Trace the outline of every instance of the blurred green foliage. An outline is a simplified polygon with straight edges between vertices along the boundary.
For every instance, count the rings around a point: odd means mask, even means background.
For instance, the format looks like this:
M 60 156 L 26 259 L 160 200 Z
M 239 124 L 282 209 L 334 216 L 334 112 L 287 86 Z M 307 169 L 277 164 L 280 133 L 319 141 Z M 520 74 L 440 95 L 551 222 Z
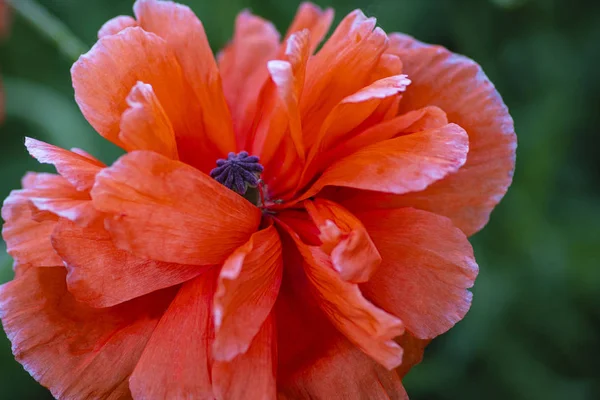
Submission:
M 338 19 L 356 7 L 375 17 L 387 32 L 402 31 L 428 42 L 438 43 L 478 61 L 501 92 L 515 119 L 519 143 L 515 182 L 484 231 L 472 238 L 481 272 L 474 290 L 474 304 L 466 319 L 428 348 L 424 362 L 410 373 L 405 382 L 412 399 L 592 400 L 600 398 L 600 161 L 600 73 L 600 3 L 582 0 L 316 0 L 321 5 L 334 6 Z M 82 147 L 110 163 L 118 153 L 114 147 L 101 140 L 81 115 L 73 99 L 69 70 L 72 61 L 65 58 L 47 38 L 43 37 L 20 17 L 14 16 L 11 37 L 0 47 L 0 61 L 7 101 L 6 120 L 0 131 L 0 195 L 3 199 L 15 187 L 26 170 L 45 170 L 26 154 L 22 137 L 31 136 L 65 147 Z M 235 14 L 245 7 L 273 21 L 284 32 L 297 7 L 296 1 L 262 0 L 230 0 L 226 1 L 181 0 L 197 11 L 216 50 L 230 38 Z M 44 0 L 40 2 L 90 47 L 95 41 L 96 32 L 103 22 L 118 14 L 131 14 L 132 0 Z M 49 397 L 13 359 L 8 341 L 0 334 L 0 399 L 43 399 Z M 11 279 L 10 259 L 0 253 L 0 283 Z

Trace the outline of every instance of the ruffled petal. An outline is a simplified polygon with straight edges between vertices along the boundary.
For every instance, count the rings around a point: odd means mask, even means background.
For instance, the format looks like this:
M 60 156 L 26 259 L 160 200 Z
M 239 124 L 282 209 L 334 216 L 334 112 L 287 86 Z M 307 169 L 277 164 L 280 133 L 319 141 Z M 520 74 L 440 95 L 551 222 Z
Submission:
M 43 142 L 30 138 L 25 138 L 25 145 L 29 153 L 41 163 L 52 164 L 56 167 L 57 172 L 73 185 L 77 190 L 82 191 L 90 190 L 94 183 L 96 174 L 106 166 L 102 162 Z
M 271 80 L 264 90 L 262 95 L 260 107 L 261 118 L 256 122 L 257 127 L 252 136 L 252 145 L 253 153 L 259 155 L 265 164 L 269 164 L 280 144 L 284 139 L 288 139 L 293 144 L 291 152 L 304 162 L 304 146 L 302 140 L 302 129 L 298 105 L 298 100 L 301 96 L 304 84 L 306 65 L 309 56 L 308 49 L 308 31 L 303 31 L 293 35 L 288 39 L 286 51 L 282 60 L 272 60 L 267 63 L 267 67 Z
M 363 222 L 383 258 L 382 263 L 370 281 L 360 286 L 365 296 L 380 307 L 402 319 L 407 330 L 420 339 L 430 339 L 445 332 L 464 317 L 471 304 L 472 294 L 467 289 L 472 287 L 478 271 L 471 246 L 463 232 L 454 226 L 449 219 L 424 211 L 408 208 L 392 210 L 382 210 L 362 213 L 357 215 Z
M 353 133 L 345 140 L 338 143 L 332 148 L 326 151 L 312 153 L 311 158 L 307 163 L 306 167 L 302 175 L 302 183 L 298 187 L 305 187 L 317 174 L 321 173 L 331 165 L 331 160 L 339 160 L 358 151 L 363 148 L 380 142 L 411 133 L 438 129 L 443 127 L 448 124 L 445 113 L 440 109 L 434 106 L 430 106 L 422 109 L 413 111 L 394 117 L 388 119 L 383 122 L 377 123 L 364 129 L 357 129 L 358 133 Z M 346 195 L 344 200 L 352 196 Z
M 225 47 L 218 57 L 219 68 L 223 82 L 223 91 L 231 112 L 238 148 L 244 145 L 256 112 L 257 101 L 261 89 L 268 79 L 267 62 L 276 58 L 280 43 L 280 36 L 273 24 L 244 10 L 236 17 L 234 36 L 230 44 Z
M 402 321 L 375 306 L 364 298 L 357 284 L 353 284 L 342 280 L 331 264 L 330 257 L 318 247 L 305 245 L 298 236 L 280 221 L 283 228 L 287 230 L 294 240 L 304 260 L 304 270 L 310 284 L 310 289 L 316 301 L 335 327 L 359 348 L 388 369 L 394 368 L 401 364 L 402 358 L 402 348 L 393 341 L 395 337 L 400 336 L 404 331 Z
M 373 70 L 378 64 L 381 56 L 386 49 L 388 40 L 384 31 L 379 28 L 375 28 L 376 21 L 372 18 L 366 18 L 362 12 L 356 10 L 347 16 L 338 26 L 333 34 L 318 53 L 308 61 L 305 87 L 300 103 L 300 111 L 303 123 L 304 142 L 307 148 L 312 146 L 317 138 L 322 124 L 327 116 L 336 105 L 346 97 L 369 85 Z
M 93 202 L 96 208 L 110 215 L 105 223 L 117 247 L 131 252 L 140 258 L 191 265 L 208 265 L 221 263 L 238 247 L 245 243 L 258 227 L 261 217 L 260 210 L 239 195 L 197 170 L 185 164 L 148 151 L 135 151 L 122 157 L 110 167 L 98 174 L 96 184 L 92 190 Z
M 320 230 L 321 249 L 330 256 L 332 265 L 344 280 L 355 283 L 368 281 L 381 262 L 381 257 L 378 251 L 361 222 L 347 210 L 336 203 L 323 199 L 317 199 L 313 201 L 306 201 L 305 206 L 313 221 Z
M 213 353 L 216 360 L 229 361 L 239 354 L 247 351 L 252 340 L 271 311 L 278 295 L 282 277 L 281 243 L 275 227 L 271 225 L 266 229 L 256 232 L 247 243 L 237 249 L 225 262 L 220 272 L 217 289 L 214 300 L 214 306 L 215 340 L 213 344 Z
M 332 8 L 322 9 L 316 5 L 308 2 L 303 2 L 298 9 L 296 15 L 289 28 L 284 41 L 284 44 L 292 34 L 302 31 L 306 29 L 310 32 L 310 42 L 309 47 L 311 55 L 314 52 L 329 30 L 333 21 L 334 15 L 334 11 Z
M 462 128 L 454 124 L 448 124 L 442 128 L 405 135 L 368 146 L 354 153 L 331 165 L 301 198 L 307 198 L 317 193 L 326 186 L 338 186 L 400 194 L 416 191 L 421 191 L 433 183 L 456 171 L 464 164 L 469 147 L 467 134 Z
M 345 98 L 337 105 L 334 108 L 325 120 L 315 145 L 311 150 L 312 153 L 317 154 L 323 152 L 339 143 L 346 141 L 354 129 L 356 129 L 362 123 L 388 98 L 399 94 L 405 91 L 410 82 L 406 75 L 395 75 L 380 79 Z
M 104 24 L 100 29 L 98 33 L 98 39 L 108 36 L 116 34 L 127 28 L 132 27 L 138 26 L 137 21 L 130 16 L 118 16 L 111 19 Z
M 128 252 L 117 249 L 112 242 L 109 233 L 99 224 L 83 228 L 63 219 L 57 225 L 52 236 L 53 247 L 63 260 L 68 271 L 67 280 L 69 290 L 78 300 L 86 303 L 93 307 L 110 307 L 161 289 L 176 285 L 194 278 L 207 270 L 208 267 L 173 264 L 137 258 Z
M 185 136 L 190 135 L 200 126 L 194 118 L 200 106 L 186 88 L 181 69 L 174 54 L 163 39 L 138 27 L 126 29 L 115 35 L 106 36 L 99 40 L 89 52 L 82 56 L 73 66 L 71 71 L 76 100 L 88 122 L 105 138 L 120 146 L 124 147 L 118 136 L 122 114 L 128 108 L 127 97 L 136 83 L 141 81 L 151 85 L 170 119 L 177 134 Z M 196 149 L 201 144 L 195 144 Z
M 65 271 L 63 267 L 52 268 L 30 268 L 14 280 L 0 287 L 0 317 L 16 358 L 35 379 L 50 390 L 56 398 L 67 399 L 101 398 L 106 399 L 121 399 L 130 397 L 127 381 L 160 317 L 174 295 L 169 291 L 161 291 L 112 308 L 94 309 L 76 301 L 67 290 L 65 283 Z
M 389 52 L 399 56 L 403 60 L 405 73 L 409 75 L 413 83 L 403 98 L 400 111 L 412 110 L 429 105 L 438 106 L 446 112 L 450 121 L 463 127 L 469 136 L 470 149 L 465 166 L 457 173 L 433 185 L 425 191 L 404 196 L 399 199 L 384 199 L 383 205 L 392 207 L 411 206 L 447 216 L 468 235 L 475 233 L 485 225 L 494 206 L 501 200 L 511 183 L 515 164 L 516 140 L 513 122 L 500 96 L 479 65 L 465 57 L 454 54 L 439 46 L 426 45 L 406 35 L 392 34 Z
M 279 399 L 284 400 L 310 399 L 381 400 L 409 400 L 406 392 L 396 371 L 389 371 L 369 358 L 346 340 L 341 337 L 329 351 L 313 363 L 300 370 L 286 381 L 280 383 Z
M 199 138 L 204 146 L 210 144 L 215 147 L 212 153 L 207 152 L 205 156 L 216 155 L 211 161 L 226 155 L 235 148 L 235 138 L 231 118 L 222 88 L 221 78 L 211 49 L 201 22 L 189 7 L 168 1 L 144 0 L 137 0 L 134 6 L 134 12 L 141 27 L 145 30 L 153 33 L 164 39 L 177 58 L 182 68 L 187 83 L 195 94 L 198 107 L 196 111 L 202 122 L 190 139 Z M 186 152 L 182 160 L 187 160 L 189 156 L 192 161 L 195 154 Z M 180 150 L 184 151 L 183 145 Z
M 258 154 L 265 168 L 262 178 L 269 182 L 269 190 L 273 196 L 281 197 L 281 193 L 294 187 L 299 179 L 301 170 L 298 166 L 305 162 L 305 150 L 302 137 L 302 126 L 299 112 L 298 103 L 303 88 L 306 63 L 308 59 L 308 32 L 304 31 L 293 35 L 289 38 L 285 59 L 269 61 L 267 67 L 271 78 L 263 90 L 259 103 L 258 119 L 254 122 L 255 127 L 249 141 L 249 146 L 254 154 Z
M 209 272 L 183 285 L 153 333 L 130 379 L 130 386 L 134 399 L 213 399 L 210 371 L 209 345 L 214 335 L 211 320 L 211 304 L 215 289 L 215 273 Z
M 449 124 L 445 112 L 439 108 L 434 106 L 428 106 L 421 109 L 408 112 L 371 127 L 341 143 L 332 151 L 327 152 L 323 158 L 332 159 L 337 159 L 353 153 L 364 147 L 397 137 L 403 135 L 425 131 L 440 129 Z
M 87 225 L 100 217 L 100 213 L 94 208 L 88 191 L 78 191 L 73 185 L 60 175 L 44 173 L 37 173 L 33 174 L 29 174 L 29 186 L 20 192 L 25 196 L 34 204 L 36 208 L 42 211 L 47 211 L 59 216 L 76 222 L 82 225 Z
M 127 103 L 129 108 L 124 111 L 121 120 L 119 138 L 127 151 L 140 150 L 149 150 L 163 155 L 169 158 L 178 159 L 177 145 L 172 125 L 158 98 L 157 98 L 151 85 L 141 82 L 137 82 L 127 97 Z
M 215 362 L 212 368 L 212 378 L 214 394 L 217 400 L 276 400 L 276 336 L 272 319 L 270 315 L 262 325 L 259 331 L 253 339 L 249 349 L 229 362 Z
M 42 221 L 34 218 L 39 211 L 26 196 L 22 195 L 22 191 L 13 191 L 5 200 L 2 209 L 2 217 L 5 222 L 2 228 L 2 235 L 7 247 L 7 251 L 15 261 L 15 265 L 30 265 L 42 267 L 63 266 L 62 260 L 56 253 L 51 244 L 50 237 L 58 219 L 55 215 L 46 216 Z

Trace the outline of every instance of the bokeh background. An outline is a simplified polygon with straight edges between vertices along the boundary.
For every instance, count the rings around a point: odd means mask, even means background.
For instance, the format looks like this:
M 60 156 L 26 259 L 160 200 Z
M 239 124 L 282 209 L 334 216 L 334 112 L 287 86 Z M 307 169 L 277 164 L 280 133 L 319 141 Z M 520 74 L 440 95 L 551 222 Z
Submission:
M 478 61 L 498 88 L 512 112 L 520 142 L 514 184 L 485 229 L 472 239 L 481 271 L 474 290 L 474 305 L 466 318 L 449 333 L 433 342 L 426 352 L 425 361 L 410 373 L 405 382 L 412 399 L 600 400 L 600 73 L 600 2 L 581 0 L 316 0 L 319 5 L 335 7 L 337 20 L 356 7 L 375 17 L 386 31 L 403 31 L 430 43 L 438 43 Z M 82 147 L 109 163 L 120 153 L 101 139 L 82 117 L 74 101 L 69 72 L 73 61 L 19 15 L 13 15 L 10 37 L 0 46 L 0 63 L 6 100 L 6 117 L 0 129 L 0 198 L 17 188 L 25 170 L 45 170 L 26 154 L 22 142 L 26 135 L 65 147 Z M 235 14 L 245 7 L 273 21 L 283 33 L 299 2 L 293 0 L 180 0 L 194 9 L 203 21 L 215 51 L 230 38 Z M 117 14 L 131 14 L 132 0 L 38 0 L 40 4 L 90 47 L 101 24 Z M 50 399 L 49 393 L 34 382 L 11 355 L 9 343 L 0 330 L 0 399 Z M 0 240 L 0 283 L 12 279 L 11 261 L 5 254 Z

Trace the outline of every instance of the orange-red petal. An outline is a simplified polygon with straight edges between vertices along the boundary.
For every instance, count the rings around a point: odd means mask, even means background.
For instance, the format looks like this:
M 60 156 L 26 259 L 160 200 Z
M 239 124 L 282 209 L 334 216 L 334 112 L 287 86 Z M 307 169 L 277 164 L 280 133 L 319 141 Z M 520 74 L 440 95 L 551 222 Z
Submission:
M 434 106 L 428 106 L 423 108 L 405 113 L 373 126 L 339 144 L 338 147 L 328 154 L 329 159 L 336 159 L 348 155 L 372 144 L 391 139 L 405 134 L 438 129 L 442 128 L 448 124 L 448 120 L 444 111 Z
M 217 400 L 276 400 L 276 337 L 273 319 L 270 315 L 262 325 L 259 331 L 253 339 L 249 349 L 229 362 L 215 362 L 212 368 L 212 378 L 214 395 Z
M 220 264 L 238 247 L 245 243 L 258 227 L 261 217 L 260 210 L 240 196 L 201 172 L 185 164 L 148 151 L 136 151 L 125 155 L 110 167 L 98 174 L 92 193 L 93 202 L 96 208 L 110 215 L 105 223 L 117 247 L 131 252 L 138 257 L 181 264 L 198 265 Z
M 99 40 L 89 52 L 82 56 L 73 66 L 71 71 L 76 100 L 89 123 L 104 137 L 116 144 L 122 146 L 118 136 L 120 129 L 120 121 L 123 113 L 128 107 L 126 99 L 134 85 L 139 81 L 151 84 L 175 127 L 184 130 L 191 121 L 195 108 L 188 104 L 194 100 L 186 91 L 181 69 L 174 54 L 163 39 L 138 27 L 126 29 L 115 35 L 106 36 Z
M 297 167 L 305 162 L 305 150 L 302 135 L 302 125 L 298 105 L 298 101 L 303 90 L 306 65 L 309 55 L 309 34 L 306 30 L 294 34 L 288 39 L 285 52 L 280 60 L 272 60 L 267 63 L 270 79 L 262 90 L 259 102 L 257 115 L 251 135 L 247 138 L 248 146 L 253 154 L 259 156 L 265 168 L 262 178 L 269 183 L 269 190 L 273 196 L 280 196 L 281 192 L 294 188 L 302 170 Z
M 213 344 L 213 352 L 215 360 L 230 361 L 240 353 L 245 353 L 250 346 L 252 340 L 271 311 L 278 295 L 282 277 L 282 251 L 280 239 L 275 227 L 271 225 L 265 229 L 254 233 L 247 243 L 236 249 L 225 262 L 219 274 L 217 290 L 215 294 L 213 312 L 215 328 L 215 340 Z
M 284 41 L 285 44 L 288 38 L 294 33 L 302 31 L 306 29 L 310 32 L 310 53 L 312 54 L 328 32 L 334 17 L 334 11 L 331 7 L 324 10 L 313 4 L 308 2 L 303 2 L 298 9 L 296 15 L 289 28 Z
M 375 360 L 389 369 L 394 368 L 401 364 L 402 356 L 402 348 L 392 340 L 404 332 L 404 326 L 400 320 L 377 307 L 363 297 L 358 285 L 344 281 L 334 269 L 331 263 L 329 256 L 318 247 L 305 245 L 296 234 L 283 225 L 294 240 L 304 260 L 304 270 L 310 284 L 312 294 L 322 310 L 328 317 L 334 326 L 359 348 Z
M 367 119 L 382 103 L 386 99 L 405 91 L 410 82 L 406 75 L 395 75 L 380 79 L 352 94 L 346 97 L 338 104 L 334 108 L 324 121 L 319 137 L 316 144 L 311 151 L 317 154 L 327 150 L 337 144 L 342 143 L 348 139 L 347 135 Z
M 112 308 L 94 309 L 76 301 L 66 288 L 64 267 L 50 268 L 30 268 L 14 280 L 0 287 L 0 317 L 16 358 L 34 378 L 49 389 L 56 398 L 67 399 L 101 398 L 112 399 L 130 398 L 127 380 L 134 368 L 153 330 L 172 297 L 170 292 L 161 291 Z
M 99 40 L 105 36 L 113 35 L 118 33 L 127 28 L 132 27 L 138 26 L 137 21 L 130 16 L 118 16 L 111 19 L 104 24 L 100 29 L 98 33 Z
M 267 62 L 276 58 L 279 47 L 280 36 L 273 24 L 245 10 L 236 17 L 234 36 L 230 44 L 220 53 L 218 58 L 219 68 L 223 82 L 223 89 L 232 117 L 238 149 L 245 144 L 245 140 L 250 130 L 256 110 L 257 101 L 261 89 L 268 79 Z
M 124 111 L 120 124 L 120 132 L 118 137 L 127 151 L 140 150 L 149 150 L 163 155 L 169 158 L 178 159 L 178 152 L 173 127 L 165 111 L 155 93 L 151 85 L 141 82 L 137 82 L 127 97 L 127 103 L 129 107 Z
M 337 271 L 344 280 L 356 283 L 368 281 L 381 262 L 381 257 L 365 228 L 358 218 L 337 203 L 323 199 L 317 199 L 313 201 L 305 200 L 305 206 L 313 221 L 320 230 L 321 249 L 329 254 L 333 268 Z
M 94 183 L 96 174 L 106 165 L 101 162 L 90 158 L 31 138 L 25 138 L 25 145 L 29 153 L 41 163 L 53 164 L 59 174 L 72 184 L 78 191 L 85 191 L 91 189 Z
M 7 247 L 7 251 L 12 257 L 17 265 L 30 265 L 43 267 L 62 266 L 62 260 L 55 252 L 50 241 L 50 237 L 58 219 L 55 215 L 39 220 L 33 218 L 39 211 L 21 191 L 13 191 L 5 200 L 2 209 L 2 217 L 5 222 L 2 228 L 2 235 Z
M 224 156 L 235 147 L 235 138 L 230 115 L 223 91 L 218 68 L 201 22 L 189 7 L 169 1 L 145 0 L 137 0 L 134 6 L 134 12 L 141 27 L 145 30 L 153 33 L 163 38 L 176 56 L 188 85 L 193 91 L 198 102 L 196 111 L 202 122 L 201 126 L 196 126 L 197 132 L 189 132 L 202 141 L 204 146 L 213 146 L 213 152 L 205 155 Z M 189 157 L 194 157 L 190 152 Z
M 366 17 L 362 12 L 356 10 L 345 18 L 319 52 L 308 61 L 306 75 L 306 82 L 303 95 L 300 101 L 300 110 L 303 120 L 303 133 L 306 147 L 312 146 L 317 138 L 322 124 L 329 113 L 341 100 L 371 83 L 369 79 L 381 56 L 387 47 L 388 39 L 384 31 L 376 27 L 375 19 Z
M 211 316 L 211 305 L 215 287 L 215 274 L 210 272 L 186 283 L 182 286 L 153 333 L 130 379 L 131 391 L 135 399 L 214 399 L 210 377 L 210 364 L 209 345 L 213 335 Z
M 363 128 L 359 126 L 356 131 L 349 135 L 348 139 L 337 143 L 333 148 L 321 153 L 314 152 L 303 173 L 303 178 L 301 186 L 306 185 L 316 174 L 321 172 L 331 165 L 331 160 L 339 160 L 365 147 L 382 141 L 387 140 L 409 133 L 438 129 L 443 127 L 448 124 L 445 114 L 441 109 L 433 106 L 429 106 L 422 109 L 409 112 Z
M 419 132 L 376 143 L 361 149 L 354 153 L 331 165 L 301 198 L 307 198 L 317 193 L 326 186 L 338 186 L 400 194 L 423 190 L 431 184 L 458 170 L 465 162 L 469 146 L 466 132 L 456 124 L 449 124 L 441 128 Z
M 409 400 L 406 392 L 396 371 L 389 371 L 369 358 L 345 339 L 341 338 L 323 356 L 299 371 L 285 382 L 280 383 L 279 399 L 284 400 L 309 399 L 380 400 Z
M 109 234 L 102 225 L 97 224 L 83 228 L 65 220 L 60 220 L 57 225 L 52 236 L 53 247 L 63 260 L 68 272 L 67 281 L 69 290 L 78 300 L 86 303 L 93 307 L 110 307 L 161 289 L 176 285 L 194 278 L 207 270 L 208 267 L 173 264 L 138 258 L 127 252 L 116 248 L 112 242 Z
M 401 318 L 406 328 L 419 339 L 430 339 L 445 332 L 464 317 L 471 304 L 472 294 L 468 290 L 473 284 L 478 272 L 471 245 L 462 231 L 454 226 L 448 218 L 420 210 L 406 208 L 400 209 L 365 212 L 357 215 L 363 222 L 384 260 L 369 282 L 360 286 L 365 296 L 381 308 Z
M 404 196 L 398 201 L 389 200 L 390 206 L 411 206 L 447 216 L 468 235 L 475 233 L 485 225 L 494 206 L 501 200 L 511 183 L 515 162 L 516 138 L 512 119 L 500 96 L 479 65 L 465 57 L 454 54 L 439 46 L 426 45 L 406 35 L 392 33 L 389 52 L 398 55 L 404 63 L 404 72 L 409 75 L 413 83 L 403 98 L 400 107 L 402 112 L 430 105 L 438 106 L 447 113 L 448 120 L 463 127 L 469 136 L 470 149 L 465 166 L 457 173 L 433 185 L 425 191 Z
M 60 175 L 44 173 L 33 173 L 28 176 L 29 184 L 21 193 L 29 199 L 34 204 L 37 209 L 50 212 L 59 216 L 76 222 L 82 225 L 85 225 L 99 218 L 100 214 L 93 206 L 88 192 L 79 191 L 64 178 Z

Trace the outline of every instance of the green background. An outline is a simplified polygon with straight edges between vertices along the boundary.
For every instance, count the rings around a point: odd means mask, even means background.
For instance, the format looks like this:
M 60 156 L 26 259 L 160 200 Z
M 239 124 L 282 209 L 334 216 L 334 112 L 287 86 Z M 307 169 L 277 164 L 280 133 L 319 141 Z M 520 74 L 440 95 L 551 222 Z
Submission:
M 514 184 L 485 229 L 472 239 L 481 271 L 474 289 L 474 305 L 466 318 L 449 333 L 435 341 L 427 350 L 425 361 L 407 376 L 406 385 L 412 399 L 508 399 L 523 400 L 600 399 L 600 153 L 597 148 L 600 143 L 600 1 L 566 0 L 341 0 L 316 2 L 335 7 L 337 20 L 356 7 L 377 18 L 384 31 L 404 31 L 426 42 L 438 43 L 478 61 L 498 88 L 512 112 L 519 140 L 517 166 Z M 23 150 L 23 136 L 31 136 L 65 147 L 82 147 L 109 162 L 119 153 L 101 140 L 83 119 L 74 101 L 69 72 L 72 62 L 19 16 L 14 16 L 11 35 L 0 48 L 0 62 L 7 101 L 6 120 L 0 131 L 0 198 L 19 186 L 19 180 L 26 170 L 44 170 Z M 297 7 L 297 1 L 277 0 L 181 0 L 195 9 L 204 23 L 213 47 L 218 50 L 230 37 L 235 14 L 246 7 L 273 21 L 284 32 Z M 103 22 L 118 14 L 131 14 L 132 0 L 46 0 L 39 2 L 63 22 L 89 47 L 94 43 L 96 32 Z M 0 333 L 0 399 L 43 399 L 49 396 L 12 358 L 8 341 Z M 0 283 L 12 279 L 10 260 L 0 252 Z

